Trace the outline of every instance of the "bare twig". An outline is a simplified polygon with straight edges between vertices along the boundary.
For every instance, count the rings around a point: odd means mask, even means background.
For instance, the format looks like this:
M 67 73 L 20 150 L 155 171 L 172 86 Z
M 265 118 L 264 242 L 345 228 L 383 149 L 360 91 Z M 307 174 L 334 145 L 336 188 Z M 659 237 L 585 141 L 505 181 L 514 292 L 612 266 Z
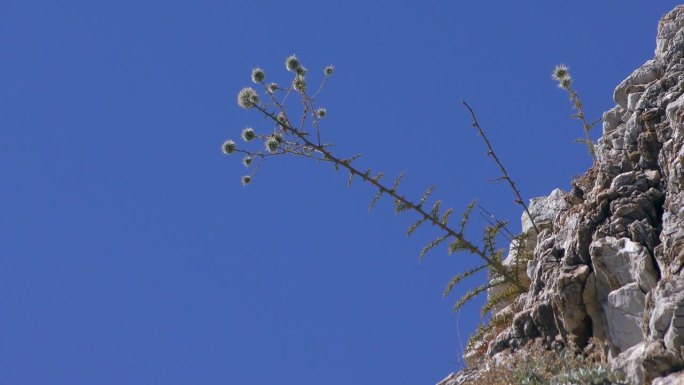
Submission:
M 463 98 L 461 101 L 471 115 L 473 121 L 473 125 L 478 131 L 488 148 L 488 153 L 499 167 L 503 175 L 499 179 L 507 182 L 516 196 L 515 202 L 523 207 L 531 222 L 536 233 L 540 232 L 531 214 L 527 205 L 525 204 L 520 192 L 515 183 L 509 175 L 501 161 L 500 161 L 484 131 L 478 121 L 473 109 L 468 104 Z

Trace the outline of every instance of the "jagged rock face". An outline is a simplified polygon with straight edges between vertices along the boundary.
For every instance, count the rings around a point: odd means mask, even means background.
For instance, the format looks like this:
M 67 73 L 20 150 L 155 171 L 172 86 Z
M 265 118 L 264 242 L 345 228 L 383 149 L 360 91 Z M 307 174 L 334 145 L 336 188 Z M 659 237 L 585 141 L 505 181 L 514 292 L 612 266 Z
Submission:
M 633 383 L 671 384 L 684 382 L 684 358 L 684 170 L 684 6 L 679 6 L 662 18 L 659 24 L 655 57 L 636 70 L 615 89 L 614 98 L 617 105 L 603 115 L 603 134 L 596 147 L 597 162 L 586 174 L 577 180 L 572 193 L 555 190 L 550 196 L 531 200 L 530 210 L 539 228 L 530 247 L 534 249 L 534 260 L 523 268 L 530 280 L 530 291 L 516 300 L 514 323 L 490 343 L 487 355 L 491 356 L 508 349 L 518 349 L 535 340 L 545 342 L 550 346 L 571 341 L 582 347 L 591 336 L 607 342 L 613 367 L 626 374 Z M 533 231 L 530 220 L 524 215 L 523 231 Z M 459 384 L 455 376 L 450 383 Z

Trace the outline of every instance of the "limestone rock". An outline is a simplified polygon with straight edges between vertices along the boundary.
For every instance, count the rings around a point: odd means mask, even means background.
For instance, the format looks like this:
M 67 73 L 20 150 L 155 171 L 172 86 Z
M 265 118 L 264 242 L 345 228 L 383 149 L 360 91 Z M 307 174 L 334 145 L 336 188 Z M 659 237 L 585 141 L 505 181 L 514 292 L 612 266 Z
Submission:
M 556 188 L 549 196 L 531 199 L 529 209 L 538 228 L 535 232 L 526 212 L 522 217 L 522 230 L 532 236 L 523 249 L 534 256 L 531 261 L 521 264 L 512 248 L 506 259 L 507 266 L 518 269 L 520 279 L 529 284 L 529 290 L 504 309 L 513 313 L 510 326 L 488 340 L 487 359 L 468 358 L 472 368 L 447 378 L 440 385 L 476 383 L 478 369 L 510 350 L 526 349 L 527 344 L 534 341 L 557 347 L 573 342 L 582 348 L 591 336 L 607 344 L 612 368 L 624 373 L 633 384 L 684 384 L 684 289 L 684 4 L 663 17 L 658 27 L 655 55 L 618 85 L 614 93 L 615 106 L 603 114 L 603 134 L 595 147 L 597 161 L 587 173 L 575 180 L 570 194 Z
M 665 377 L 660 377 L 653 380 L 652 385 L 680 385 L 684 384 L 684 372 L 674 373 L 669 375 Z

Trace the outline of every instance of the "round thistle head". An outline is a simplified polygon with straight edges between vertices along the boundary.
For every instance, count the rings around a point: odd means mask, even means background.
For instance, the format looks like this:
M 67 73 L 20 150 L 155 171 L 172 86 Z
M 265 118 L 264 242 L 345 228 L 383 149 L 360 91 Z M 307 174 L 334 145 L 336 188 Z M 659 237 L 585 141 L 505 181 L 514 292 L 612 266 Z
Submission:
M 326 116 L 327 112 L 328 111 L 324 108 L 318 108 L 316 111 L 316 115 L 320 118 L 322 118 Z
M 552 73 L 552 78 L 560 82 L 562 80 L 570 77 L 569 70 L 567 66 L 563 64 L 558 64 L 560 65 L 556 65 Z
M 327 76 L 333 74 L 334 70 L 334 66 L 332 65 L 328 65 L 324 70 L 324 74 Z
M 279 133 L 275 133 L 271 136 L 278 142 L 279 145 L 282 144 L 283 140 L 284 140 L 283 135 Z
M 242 180 L 242 185 L 244 186 L 248 185 L 251 181 L 252 177 L 250 175 L 246 175 L 242 177 L 241 182 Z
M 281 111 L 282 112 L 279 112 L 276 118 L 277 118 L 278 123 L 282 124 L 281 125 L 285 124 L 287 119 L 286 118 L 285 114 Z
M 571 87 L 572 83 L 572 79 L 570 76 L 566 76 L 565 78 L 559 80 L 558 87 L 562 89 L 569 90 Z
M 272 82 L 268 86 L 268 91 L 272 93 L 276 92 L 278 88 L 277 84 Z
M 247 167 L 252 163 L 253 159 L 251 156 L 248 155 L 243 158 L 242 163 L 245 167 Z
M 307 71 L 307 69 L 305 67 L 301 66 L 294 71 L 298 74 L 296 75 L 302 76 L 302 77 L 306 75 Z
M 294 54 L 288 57 L 287 57 L 285 62 L 285 66 L 288 71 L 296 71 L 301 65 L 299 61 Z
M 280 144 L 275 138 L 271 137 L 270 137 L 266 140 L 265 145 L 266 149 L 271 153 L 275 153 L 278 149 L 280 145 Z
M 242 133 L 241 136 L 244 141 L 248 142 L 252 140 L 256 137 L 255 131 L 250 127 L 249 127 L 242 129 Z
M 250 109 L 259 104 L 260 100 L 258 94 L 253 88 L 249 87 L 244 87 L 238 94 L 237 98 L 237 102 L 239 106 L 245 109 Z
M 251 78 L 254 83 L 262 83 L 265 77 L 265 73 L 263 69 L 262 69 L 258 67 L 252 70 Z
M 306 88 L 306 83 L 305 79 L 301 76 L 298 75 L 294 80 L 292 84 L 293 88 L 301 93 L 305 92 Z
M 232 140 L 228 140 L 223 143 L 222 148 L 223 153 L 227 155 L 233 154 L 236 151 L 237 147 L 234 141 Z

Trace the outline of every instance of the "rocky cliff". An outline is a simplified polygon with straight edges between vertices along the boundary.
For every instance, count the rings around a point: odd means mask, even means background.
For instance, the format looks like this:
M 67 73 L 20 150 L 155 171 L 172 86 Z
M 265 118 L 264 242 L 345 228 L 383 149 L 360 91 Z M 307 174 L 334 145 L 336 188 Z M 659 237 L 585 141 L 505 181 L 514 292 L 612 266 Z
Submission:
M 684 148 L 684 6 L 678 6 L 659 22 L 655 56 L 635 71 L 617 87 L 614 93 L 615 107 L 603 114 L 603 133 L 596 147 L 597 161 L 586 174 L 574 181 L 572 192 L 555 190 L 548 196 L 530 201 L 531 212 L 539 229 L 529 244 L 535 257 L 523 270 L 529 280 L 529 291 L 498 312 L 513 313 L 513 323 L 489 342 L 485 358 L 466 353 L 465 360 L 471 368 L 465 372 L 451 375 L 439 384 L 460 384 L 490 360 L 539 341 L 550 347 L 572 343 L 580 347 L 585 346 L 591 337 L 605 342 L 610 365 L 636 384 L 684 384 Z M 523 217 L 523 231 L 534 232 L 528 219 Z M 506 263 L 516 263 L 512 254 Z

